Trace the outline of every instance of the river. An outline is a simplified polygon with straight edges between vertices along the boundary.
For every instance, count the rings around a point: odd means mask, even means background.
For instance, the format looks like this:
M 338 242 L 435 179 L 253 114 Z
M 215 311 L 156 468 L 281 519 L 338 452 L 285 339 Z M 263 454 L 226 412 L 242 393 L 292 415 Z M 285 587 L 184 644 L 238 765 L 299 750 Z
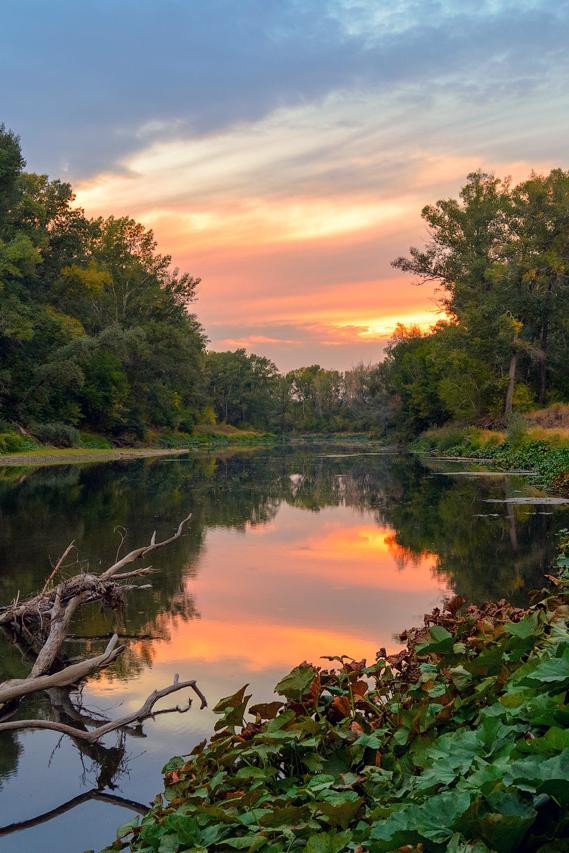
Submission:
M 414 456 L 313 445 L 302 447 L 38 469 L 0 469 L 0 602 L 41 589 L 56 557 L 74 540 L 76 565 L 94 570 L 112 563 L 123 536 L 127 549 L 147 542 L 155 528 L 160 539 L 170 534 L 189 511 L 193 514 L 183 537 L 152 555 L 152 588 L 131 593 L 124 612 L 110 617 L 94 607 L 83 613 L 67 646 L 68 657 L 94 655 L 106 644 L 105 635 L 115 629 L 130 636 L 125 653 L 110 668 L 87 682 L 80 699 L 83 719 L 113 718 L 139 706 L 154 688 L 167 685 L 178 672 L 181 679 L 196 679 L 212 705 L 248 682 L 257 701 L 270 700 L 273 686 L 286 671 L 302 660 L 318 661 L 320 655 L 344 654 L 373 660 L 377 648 L 398 649 L 398 632 L 414 623 L 452 592 L 474 602 L 505 597 L 522 604 L 550 566 L 557 530 L 569 526 L 569 509 L 563 506 L 515 505 L 496 502 L 507 496 L 536 495 L 531 479 L 518 476 L 464 476 L 464 464 L 440 463 L 427 466 Z M 116 828 L 134 815 L 118 798 L 147 804 L 161 788 L 161 767 L 171 755 L 187 753 L 213 730 L 214 714 L 195 705 L 188 713 L 163 714 L 135 729 L 109 735 L 100 745 L 87 747 L 48 730 L 0 735 L 0 851 L 71 853 L 100 848 L 113 839 Z M 18 717 L 47 716 L 68 721 L 73 694 L 37 695 L 22 703 Z M 0 679 L 26 676 L 29 664 L 20 649 L 0 638 Z M 30 827 L 7 832 L 6 825 L 31 820 Z M 70 802 L 71 807 L 52 817 L 45 814 Z M 117 799 L 92 797 L 99 790 Z

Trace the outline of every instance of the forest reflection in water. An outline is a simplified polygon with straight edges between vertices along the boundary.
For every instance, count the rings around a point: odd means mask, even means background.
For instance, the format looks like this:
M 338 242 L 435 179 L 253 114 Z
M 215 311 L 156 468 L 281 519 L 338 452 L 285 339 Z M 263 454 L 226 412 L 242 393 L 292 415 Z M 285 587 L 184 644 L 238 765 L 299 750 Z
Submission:
M 54 558 L 74 539 L 81 560 L 93 570 L 112 560 L 124 532 L 127 548 L 147 541 L 153 529 L 165 536 L 190 510 L 193 515 L 185 536 L 151 557 L 158 572 L 152 579 L 153 589 L 132 595 L 123 614 L 113 620 L 94 608 L 82 617 L 68 646 L 68 656 L 98 651 L 114 627 L 130 636 L 125 655 L 86 687 L 81 725 L 87 725 L 94 712 L 118 715 L 117 704 L 134 709 L 154 687 L 168 683 L 174 673 L 198 678 L 211 703 L 250 681 L 258 699 L 270 698 L 272 686 L 289 666 L 325 653 L 372 657 L 380 646 L 395 647 L 394 633 L 416 622 L 450 590 L 474 601 L 507 597 L 521 604 L 550 564 L 557 528 L 569 526 L 567 509 L 490 504 L 483 501 L 532 490 L 521 478 L 441 476 L 414 457 L 367 453 L 345 454 L 310 448 L 43 469 L 33 472 L 5 468 L 0 484 L 0 601 L 40 588 Z M 0 807 L 4 823 L 26 819 L 90 789 L 113 790 L 146 803 L 160 787 L 159 768 L 172 753 L 185 752 L 212 729 L 211 713 L 194 711 L 144 724 L 150 737 L 141 742 L 135 731 L 90 748 L 64 741 L 52 756 L 57 737 L 43 731 L 0 739 Z M 119 809 L 93 801 L 41 826 L 43 849 L 74 850 L 100 846 L 112 837 L 112 828 L 123 820 Z M 20 716 L 48 715 L 64 721 L 73 713 L 68 694 L 31 697 L 19 711 Z M 24 676 L 28 665 L 20 650 L 3 642 L 0 678 Z M 35 829 L 1 838 L 2 850 L 33 850 Z

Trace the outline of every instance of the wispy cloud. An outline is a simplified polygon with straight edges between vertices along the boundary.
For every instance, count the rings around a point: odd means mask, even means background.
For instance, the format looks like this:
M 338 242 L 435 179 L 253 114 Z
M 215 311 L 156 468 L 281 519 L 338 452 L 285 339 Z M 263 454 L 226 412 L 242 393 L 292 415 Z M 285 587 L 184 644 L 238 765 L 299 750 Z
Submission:
M 479 167 L 520 178 L 532 170 L 567 164 L 569 0 L 393 0 L 332 0 L 324 4 L 293 0 L 198 0 L 194 2 L 143 0 L 84 2 L 79 16 L 72 0 L 47 5 L 39 0 L 22 0 L 3 15 L 0 74 L 16 83 L 4 92 L 5 120 L 21 132 L 32 168 L 66 169 L 78 188 L 78 200 L 91 214 L 130 214 L 154 229 L 162 247 L 180 265 L 203 278 L 198 309 L 214 347 L 243 345 L 272 355 L 284 368 L 315 360 L 337 367 L 375 358 L 398 320 L 426 325 L 437 318 L 433 289 L 417 288 L 390 268 L 389 261 L 426 236 L 419 215 L 424 202 L 457 192 L 467 173 Z

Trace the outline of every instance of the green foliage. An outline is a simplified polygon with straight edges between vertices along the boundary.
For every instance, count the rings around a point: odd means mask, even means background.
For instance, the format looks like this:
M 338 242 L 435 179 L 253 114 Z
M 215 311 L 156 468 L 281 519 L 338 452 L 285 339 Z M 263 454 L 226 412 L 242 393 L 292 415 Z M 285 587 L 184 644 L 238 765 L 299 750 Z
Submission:
M 281 375 L 271 360 L 245 351 L 205 353 L 205 333 L 191 310 L 200 280 L 172 268 L 170 256 L 160 254 L 153 233 L 127 216 L 90 219 L 74 205 L 70 184 L 25 172 L 18 137 L 0 126 L 0 411 L 19 424 L 60 422 L 123 442 L 141 442 L 149 430 L 171 435 L 193 434 L 196 423 L 219 423 L 281 434 L 363 432 L 409 441 L 425 431 L 449 422 L 495 424 L 546 400 L 569 400 L 569 340 L 567 318 L 569 310 L 569 172 L 555 169 L 545 176 L 534 175 L 516 186 L 480 172 L 469 175 L 458 199 L 446 199 L 425 207 L 422 213 L 431 235 L 424 249 L 415 248 L 393 264 L 419 280 L 439 283 L 446 317 L 426 334 L 417 328 L 397 329 L 379 366 L 359 365 L 344 372 L 308 365 Z
M 425 619 L 425 627 L 405 632 L 406 648 L 390 656 L 381 649 L 372 665 L 344 657 L 328 659 L 338 665 L 326 671 L 304 662 L 274 688 L 284 701 L 249 707 L 245 687 L 218 703 L 214 710 L 219 715 L 214 738 L 197 746 L 189 757 L 175 757 L 165 766 L 165 792 L 144 818 L 123 827 L 113 848 L 145 851 L 232 850 L 384 851 L 397 849 L 433 851 L 491 851 L 564 849 L 569 840 L 569 752 L 567 691 L 569 687 L 569 558 L 569 536 L 565 533 L 559 559 L 560 574 L 539 601 L 525 612 L 502 602 L 478 608 L 472 605 L 460 616 L 462 600 L 457 597 Z
M 416 452 L 433 453 L 442 453 L 458 457 L 483 458 L 490 461 L 496 467 L 503 470 L 530 470 L 538 473 L 543 484 L 552 487 L 556 492 L 569 493 L 569 448 L 542 440 L 532 440 L 527 431 L 525 422 L 514 421 L 506 439 L 501 433 L 495 434 L 487 430 L 465 429 L 447 427 L 428 431 L 413 442 L 412 447 Z
M 3 309 L 0 319 L 0 414 L 5 411 L 16 423 L 60 423 L 118 437 L 141 437 L 148 426 L 176 430 L 195 421 L 205 402 L 205 336 L 194 315 L 189 312 L 199 280 L 171 268 L 171 257 L 159 254 L 152 232 L 127 217 L 90 220 L 72 204 L 73 196 L 70 185 L 39 175 L 25 173 L 18 138 L 1 127 L 0 132 L 0 288 Z
M 105 437 L 100 435 L 83 430 L 79 431 L 80 447 L 91 449 L 112 449 L 113 445 L 111 441 Z
M 9 432 L 0 432 L 0 454 L 23 452 L 34 449 L 38 446 L 32 439 L 25 435 L 19 433 Z
M 507 430 L 507 440 L 512 448 L 518 448 L 524 444 L 527 434 L 527 423 L 519 414 L 514 414 L 508 419 Z
M 78 447 L 81 443 L 81 436 L 79 431 L 75 428 L 64 423 L 55 422 L 51 423 L 33 425 L 31 429 L 35 438 L 41 443 L 51 445 L 58 447 Z
M 445 199 L 424 208 L 422 214 L 431 235 L 424 248 L 411 247 L 409 256 L 395 259 L 394 266 L 415 276 L 419 283 L 438 282 L 442 293 L 441 305 L 449 318 L 424 335 L 418 329 L 399 329 L 388 348 L 382 372 L 387 400 L 391 394 L 390 426 L 406 438 L 451 419 L 470 422 L 511 416 L 512 410 L 527 411 L 537 399 L 542 405 L 548 395 L 555 399 L 566 399 L 569 389 L 565 365 L 569 356 L 567 338 L 569 251 L 569 173 L 555 168 L 547 176 L 534 175 L 516 186 L 479 171 L 470 175 L 458 199 Z

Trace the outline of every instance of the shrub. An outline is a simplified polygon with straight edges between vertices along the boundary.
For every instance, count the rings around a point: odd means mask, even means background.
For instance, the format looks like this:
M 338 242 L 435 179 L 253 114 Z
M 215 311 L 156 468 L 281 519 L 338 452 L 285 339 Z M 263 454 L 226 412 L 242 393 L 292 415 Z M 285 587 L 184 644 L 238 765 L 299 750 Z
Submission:
M 0 454 L 20 452 L 35 449 L 38 445 L 28 436 L 11 432 L 2 432 L 0 435 Z
M 34 425 L 31 429 L 32 433 L 40 442 L 58 447 L 78 447 L 80 444 L 80 434 L 77 429 L 64 423 L 53 422 L 50 423 Z
M 171 449 L 179 448 L 183 449 L 188 447 L 191 441 L 191 437 L 187 433 L 181 432 L 163 432 L 156 437 L 155 444 L 160 447 Z
M 80 446 L 84 448 L 95 449 L 112 449 L 114 446 L 110 440 L 103 436 L 86 431 L 80 430 Z
M 527 437 L 527 432 L 528 426 L 526 420 L 515 412 L 508 420 L 507 429 L 507 440 L 511 447 L 517 448 L 521 446 Z
M 429 430 L 421 435 L 417 441 L 413 445 L 414 449 L 425 452 L 433 451 L 449 454 L 464 446 L 465 440 L 465 433 L 463 429 L 456 427 L 443 427 L 441 428 Z
M 487 452 L 499 446 L 505 439 L 505 434 L 502 432 L 494 431 L 475 427 L 471 427 L 465 431 L 465 440 L 469 450 L 474 454 L 478 452 Z

